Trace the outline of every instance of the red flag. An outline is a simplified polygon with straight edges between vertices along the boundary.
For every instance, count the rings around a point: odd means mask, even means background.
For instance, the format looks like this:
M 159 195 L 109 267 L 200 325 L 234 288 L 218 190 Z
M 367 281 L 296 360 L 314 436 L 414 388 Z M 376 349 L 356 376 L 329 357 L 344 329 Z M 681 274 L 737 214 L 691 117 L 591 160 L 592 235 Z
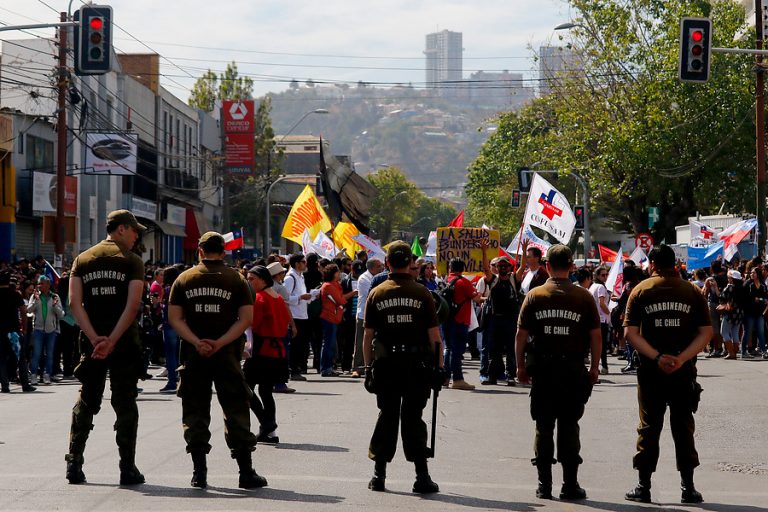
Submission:
M 447 227 L 463 227 L 464 219 L 464 210 L 462 210 L 448 225 Z
M 617 251 L 613 251 L 606 247 L 599 244 L 598 243 L 598 247 L 600 255 L 600 260 L 604 263 L 613 263 L 616 259 L 618 255 Z

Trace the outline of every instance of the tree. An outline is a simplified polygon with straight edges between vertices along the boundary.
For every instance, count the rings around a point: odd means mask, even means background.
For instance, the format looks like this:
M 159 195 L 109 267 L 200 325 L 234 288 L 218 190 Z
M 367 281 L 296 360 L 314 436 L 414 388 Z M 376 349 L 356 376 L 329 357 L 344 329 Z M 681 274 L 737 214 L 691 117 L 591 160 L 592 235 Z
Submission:
M 374 232 L 375 236 L 385 241 L 391 241 L 394 232 L 400 231 L 409 233 L 413 236 L 425 236 L 437 227 L 446 225 L 456 216 L 456 209 L 438 199 L 428 197 L 409 180 L 401 169 L 397 167 L 386 167 L 373 174 L 368 175 L 368 180 L 376 187 L 378 194 L 371 208 L 371 227 Z
M 733 212 L 753 208 L 754 127 L 752 123 L 751 60 L 715 55 L 708 85 L 683 84 L 676 79 L 680 17 L 698 15 L 711 17 L 715 26 L 713 46 L 731 46 L 744 20 L 743 8 L 731 1 L 638 0 L 628 3 L 621 0 L 570 0 L 577 26 L 566 36 L 575 56 L 569 71 L 556 77 L 550 84 L 553 92 L 517 113 L 500 115 L 498 128 L 470 167 L 468 192 L 470 216 L 480 216 L 510 232 L 518 225 L 519 211 L 507 209 L 508 193 L 516 181 L 515 168 L 536 163 L 539 168 L 561 170 L 561 175 L 573 170 L 586 177 L 590 185 L 592 210 L 599 212 L 620 229 L 638 232 L 647 230 L 647 206 L 659 206 L 662 220 L 654 227 L 655 239 L 674 240 L 674 225 L 686 224 L 688 215 L 715 211 L 723 201 Z M 572 180 L 560 180 L 564 187 L 572 187 Z M 736 44 L 745 46 L 751 35 Z
M 253 80 L 249 77 L 240 76 L 235 61 L 227 64 L 225 71 L 217 76 L 215 72 L 209 70 L 194 83 L 188 102 L 189 105 L 211 113 L 214 109 L 217 100 L 232 99 L 253 99 Z
M 377 237 L 384 241 L 390 241 L 394 230 L 402 230 L 412 223 L 414 211 L 418 205 L 421 194 L 413 182 L 409 181 L 401 169 L 394 167 L 387 167 L 368 175 L 368 180 L 376 187 L 378 194 L 372 205 L 370 219 L 372 229 Z

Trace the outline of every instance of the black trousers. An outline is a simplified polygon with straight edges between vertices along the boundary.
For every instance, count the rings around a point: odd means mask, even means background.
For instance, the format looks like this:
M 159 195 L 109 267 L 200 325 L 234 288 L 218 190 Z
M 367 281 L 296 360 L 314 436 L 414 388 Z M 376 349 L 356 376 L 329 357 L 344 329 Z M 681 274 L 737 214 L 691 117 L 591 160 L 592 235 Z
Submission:
M 380 411 L 369 446 L 369 458 L 375 461 L 391 462 L 395 454 L 399 427 L 402 435 L 403 449 L 406 459 L 411 462 L 426 460 L 427 427 L 421 416 L 430 395 L 429 372 L 423 363 L 405 360 L 397 360 L 397 356 L 392 356 L 375 361 L 373 370 L 376 389 L 377 405 Z
M 307 372 L 307 361 L 309 353 L 310 340 L 312 337 L 311 324 L 309 319 L 294 319 L 298 332 L 296 337 L 291 340 L 290 359 L 290 368 L 291 374 L 298 374 Z
M 534 444 L 535 466 L 546 466 L 555 462 L 555 425 L 557 429 L 556 439 L 557 453 L 557 461 L 564 465 L 579 465 L 582 461 L 580 454 L 580 428 L 578 422 L 584 414 L 585 395 L 588 375 L 582 364 L 580 368 L 570 369 L 559 365 L 546 370 L 539 369 L 533 377 L 531 392 L 531 415 L 536 424 Z
M 699 459 L 694 440 L 695 424 L 692 411 L 693 393 L 693 385 L 696 379 L 696 368 L 691 363 L 687 363 L 678 371 L 668 375 L 659 370 L 654 363 L 644 359 L 637 372 L 639 417 L 640 421 L 638 428 L 637 452 L 633 459 L 633 467 L 640 471 L 652 472 L 656 470 L 659 454 L 659 440 L 667 407 L 670 412 L 670 426 L 675 446 L 677 470 L 681 471 L 692 470 L 699 465 Z

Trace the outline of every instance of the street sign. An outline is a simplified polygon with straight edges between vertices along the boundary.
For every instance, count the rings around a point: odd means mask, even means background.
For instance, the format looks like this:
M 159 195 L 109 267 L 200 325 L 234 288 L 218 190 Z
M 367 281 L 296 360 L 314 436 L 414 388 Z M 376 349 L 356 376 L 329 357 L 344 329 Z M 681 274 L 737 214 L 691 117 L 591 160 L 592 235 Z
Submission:
M 653 248 L 654 242 L 653 237 L 648 233 L 640 233 L 635 236 L 635 246 L 641 248 L 647 253 Z
M 648 215 L 648 229 L 652 229 L 657 222 L 658 222 L 660 218 L 659 211 L 659 207 L 647 207 Z

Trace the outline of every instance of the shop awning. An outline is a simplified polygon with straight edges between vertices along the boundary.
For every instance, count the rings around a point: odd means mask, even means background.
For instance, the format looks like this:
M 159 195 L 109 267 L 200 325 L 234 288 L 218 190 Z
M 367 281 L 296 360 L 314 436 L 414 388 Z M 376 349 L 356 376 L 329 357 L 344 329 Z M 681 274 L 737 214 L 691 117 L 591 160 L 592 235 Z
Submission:
M 179 237 L 185 237 L 186 235 L 184 228 L 180 226 L 164 221 L 154 221 L 160 229 L 165 235 Z

